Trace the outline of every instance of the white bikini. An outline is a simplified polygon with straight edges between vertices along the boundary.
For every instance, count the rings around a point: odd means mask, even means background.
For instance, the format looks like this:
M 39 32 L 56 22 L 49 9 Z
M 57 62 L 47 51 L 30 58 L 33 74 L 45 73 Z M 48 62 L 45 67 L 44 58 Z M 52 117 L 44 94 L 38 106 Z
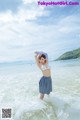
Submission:
M 41 68 L 43 71 L 51 68 L 51 66 L 47 65 L 49 66 L 41 65 Z

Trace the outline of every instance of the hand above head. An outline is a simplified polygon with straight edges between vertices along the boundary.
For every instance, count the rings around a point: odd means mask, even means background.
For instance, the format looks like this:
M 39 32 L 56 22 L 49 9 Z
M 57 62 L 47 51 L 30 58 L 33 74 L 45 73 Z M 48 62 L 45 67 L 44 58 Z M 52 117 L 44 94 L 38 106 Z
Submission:
M 36 51 L 34 52 L 36 55 L 40 55 L 44 54 L 45 55 L 47 60 L 48 60 L 48 54 L 42 51 Z
M 41 55 L 42 54 L 47 54 L 45 52 L 41 51 L 36 51 L 33 53 Z
M 41 55 L 42 54 L 37 54 L 35 51 L 35 56 L 38 60 L 39 58 Z

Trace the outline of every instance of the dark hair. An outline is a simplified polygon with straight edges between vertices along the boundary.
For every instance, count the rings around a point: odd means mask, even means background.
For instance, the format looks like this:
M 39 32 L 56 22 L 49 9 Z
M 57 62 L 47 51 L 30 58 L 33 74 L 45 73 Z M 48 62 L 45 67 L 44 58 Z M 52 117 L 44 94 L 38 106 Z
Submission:
M 43 56 L 44 59 L 46 59 L 46 57 L 43 53 L 39 58 L 40 60 Z

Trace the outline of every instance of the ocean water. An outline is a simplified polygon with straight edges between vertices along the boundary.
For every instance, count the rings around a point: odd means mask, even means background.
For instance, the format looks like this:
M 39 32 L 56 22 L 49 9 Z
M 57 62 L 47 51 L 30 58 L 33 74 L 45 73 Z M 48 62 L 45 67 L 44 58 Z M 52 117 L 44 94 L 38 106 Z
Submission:
M 80 59 L 75 59 L 77 60 L 60 61 L 56 61 L 50 62 L 51 67 L 52 81 L 53 90 L 49 96 L 45 95 L 45 97 L 43 101 L 42 102 L 39 98 L 39 81 L 42 75 L 41 71 L 40 71 L 36 65 L 37 64 L 16 63 L 18 64 L 13 63 L 9 64 L 0 64 L 0 112 L 2 109 L 3 108 L 11 108 L 12 110 L 12 119 L 15 120 L 80 120 Z M 1 117 L 1 112 L 0 113 L 0 119 Z

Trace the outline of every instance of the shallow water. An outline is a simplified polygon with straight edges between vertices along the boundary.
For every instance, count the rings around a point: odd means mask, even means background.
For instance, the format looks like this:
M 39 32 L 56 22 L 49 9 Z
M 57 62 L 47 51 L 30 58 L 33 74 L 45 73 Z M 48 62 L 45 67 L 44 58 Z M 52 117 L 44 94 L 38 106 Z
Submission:
M 38 83 L 42 74 L 35 64 L 1 64 L 0 67 L 0 111 L 2 107 L 3 108 L 12 108 L 13 116 L 11 117 L 15 120 L 80 120 L 80 60 L 71 60 L 67 61 L 63 61 L 53 62 L 50 63 L 52 70 L 53 92 L 48 96 L 46 95 L 43 102 L 39 98 Z M 0 116 L 1 118 L 1 113 Z

